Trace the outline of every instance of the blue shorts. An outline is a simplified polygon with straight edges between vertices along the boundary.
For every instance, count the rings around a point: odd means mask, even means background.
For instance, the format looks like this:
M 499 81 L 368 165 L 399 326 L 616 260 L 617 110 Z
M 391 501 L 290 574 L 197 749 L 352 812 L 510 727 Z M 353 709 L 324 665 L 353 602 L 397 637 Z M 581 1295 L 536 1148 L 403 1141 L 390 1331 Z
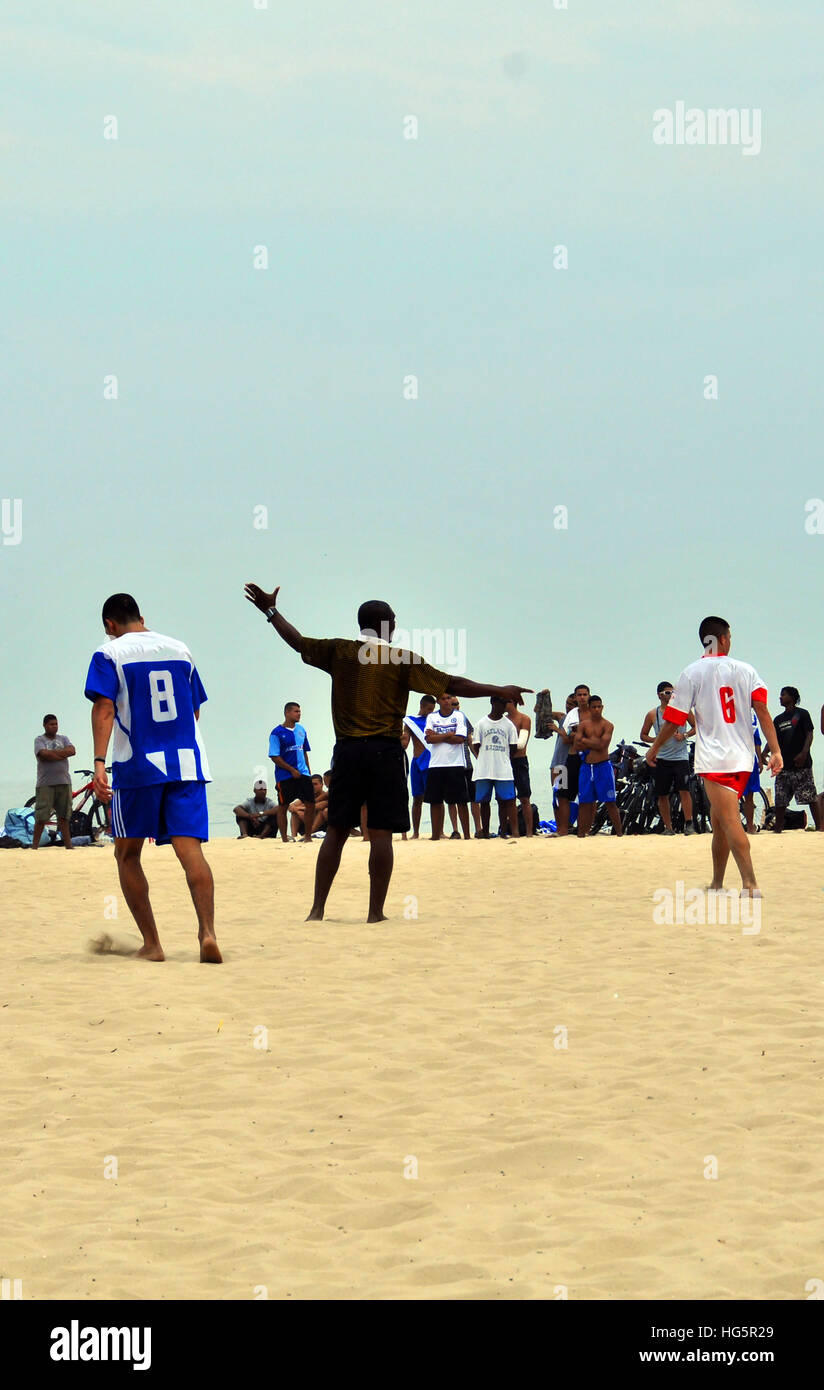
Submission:
M 516 795 L 514 779 L 479 779 L 474 783 L 475 789 L 475 802 L 487 802 L 491 800 L 493 788 L 497 801 L 507 801 L 514 800 Z
M 423 797 L 425 792 L 428 766 L 422 772 L 417 763 L 417 759 L 412 758 L 410 769 L 410 780 L 411 792 L 413 797 Z
M 755 759 L 753 771 L 743 793 L 744 796 L 760 791 L 761 787 L 760 780 L 760 772 L 758 760 Z
M 131 788 L 118 788 L 113 791 L 111 815 L 114 838 L 153 838 L 158 844 L 168 844 L 173 836 L 185 836 L 204 841 L 208 840 L 208 812 L 205 783 L 196 781 L 178 781 Z
M 616 802 L 616 790 L 613 765 L 608 759 L 594 764 L 590 764 L 582 761 L 579 770 L 579 805 L 610 802 Z

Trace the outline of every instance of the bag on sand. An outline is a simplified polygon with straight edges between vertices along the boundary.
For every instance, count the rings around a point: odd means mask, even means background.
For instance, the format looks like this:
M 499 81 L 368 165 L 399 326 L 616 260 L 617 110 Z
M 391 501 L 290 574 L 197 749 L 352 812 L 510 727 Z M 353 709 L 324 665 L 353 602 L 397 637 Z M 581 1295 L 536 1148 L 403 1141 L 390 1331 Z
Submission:
M 15 841 L 20 845 L 30 847 L 33 842 L 35 820 L 33 808 L 23 807 L 6 810 L 4 826 L 4 836 Z

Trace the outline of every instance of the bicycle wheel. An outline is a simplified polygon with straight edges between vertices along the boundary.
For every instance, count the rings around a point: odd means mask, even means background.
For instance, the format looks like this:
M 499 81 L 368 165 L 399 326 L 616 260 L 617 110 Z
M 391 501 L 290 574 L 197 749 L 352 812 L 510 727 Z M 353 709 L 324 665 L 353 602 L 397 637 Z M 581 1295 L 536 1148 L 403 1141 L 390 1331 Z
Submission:
M 95 838 L 104 833 L 111 833 L 110 829 L 109 808 L 95 798 L 91 808 L 90 816 L 91 828 L 90 834 Z

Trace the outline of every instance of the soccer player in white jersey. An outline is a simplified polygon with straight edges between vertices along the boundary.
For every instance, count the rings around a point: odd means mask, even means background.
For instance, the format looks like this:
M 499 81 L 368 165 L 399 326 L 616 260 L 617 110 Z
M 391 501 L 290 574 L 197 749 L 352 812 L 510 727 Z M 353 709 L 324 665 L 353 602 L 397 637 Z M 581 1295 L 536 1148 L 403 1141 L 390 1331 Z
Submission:
M 691 710 L 695 715 L 696 729 L 695 772 L 702 777 L 711 808 L 713 874 L 710 889 L 721 890 L 730 851 L 742 875 L 742 896 L 759 896 L 748 839 L 739 815 L 739 800 L 751 776 L 755 756 L 751 710 L 754 710 L 769 748 L 768 766 L 773 777 L 781 770 L 783 765 L 774 724 L 767 707 L 767 690 L 752 666 L 730 657 L 731 634 L 727 621 L 713 616 L 705 618 L 698 629 L 705 655 L 683 670 L 663 716 L 662 727 L 646 755 L 647 762 L 654 767 L 658 750 L 684 724 Z
M 84 692 L 93 703 L 94 789 L 100 799 L 110 805 L 119 877 L 124 896 L 145 943 L 136 955 L 151 961 L 165 960 L 149 898 L 148 884 L 140 860 L 145 837 L 154 838 L 159 845 L 171 843 L 183 868 L 197 915 L 201 962 L 222 963 L 214 929 L 214 889 L 212 873 L 200 846 L 209 837 L 205 785 L 211 778 L 198 724 L 199 709 L 207 697 L 190 653 L 182 642 L 147 629 L 133 596 L 119 593 L 107 599 L 102 611 L 103 627 L 111 640 L 93 652 Z M 106 775 L 106 755 L 112 733 L 112 789 Z

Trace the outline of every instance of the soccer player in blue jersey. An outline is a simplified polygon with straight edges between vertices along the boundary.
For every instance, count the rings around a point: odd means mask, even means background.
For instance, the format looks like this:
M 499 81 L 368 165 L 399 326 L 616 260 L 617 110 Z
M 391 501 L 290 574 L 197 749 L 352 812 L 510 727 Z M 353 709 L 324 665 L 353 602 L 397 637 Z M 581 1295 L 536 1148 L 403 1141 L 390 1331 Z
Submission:
M 111 804 L 111 818 L 120 883 L 129 908 L 145 941 L 137 956 L 151 961 L 165 960 L 149 898 L 148 884 L 140 860 L 145 837 L 153 837 L 159 845 L 171 843 L 184 870 L 197 915 L 201 962 L 222 963 L 214 929 L 214 885 L 211 871 L 200 846 L 209 837 L 205 783 L 211 779 L 197 720 L 206 695 L 189 650 L 182 642 L 147 629 L 133 596 L 120 593 L 108 598 L 102 609 L 103 627 L 111 640 L 94 651 L 86 680 L 85 695 L 93 703 L 94 789 L 101 801 Z M 106 757 L 112 735 L 112 788 L 107 782 Z

